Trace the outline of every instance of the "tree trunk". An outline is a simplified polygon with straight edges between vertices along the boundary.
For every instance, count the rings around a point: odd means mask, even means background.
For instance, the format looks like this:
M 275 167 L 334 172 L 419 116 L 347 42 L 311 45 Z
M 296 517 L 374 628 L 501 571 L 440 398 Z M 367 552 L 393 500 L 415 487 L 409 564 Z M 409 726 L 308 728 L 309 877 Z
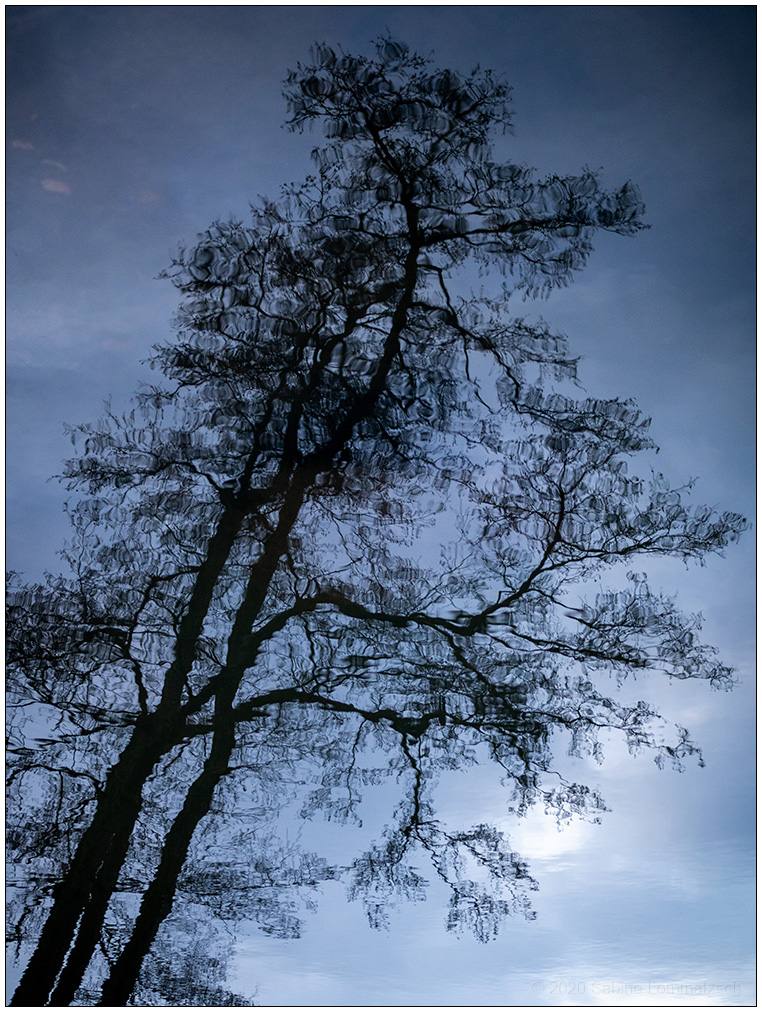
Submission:
M 36 947 L 11 1001 L 11 1005 L 46 1006 L 79 928 L 90 931 L 97 916 L 96 908 L 103 906 L 98 922 L 99 929 L 105 909 L 102 894 L 113 877 L 113 868 L 120 869 L 133 829 L 141 808 L 143 788 L 158 761 L 175 744 L 146 727 L 146 722 L 137 726 L 130 741 L 109 773 L 90 825 L 83 835 L 69 868 L 54 892 L 54 902 Z M 85 954 L 81 945 L 76 955 L 78 964 Z M 113 889 L 113 884 L 106 898 L 106 905 Z
M 245 515 L 240 509 L 226 510 L 208 544 L 206 558 L 198 571 L 187 609 L 178 629 L 174 659 L 165 676 L 161 703 L 155 711 L 138 722 L 132 738 L 110 772 L 91 823 L 81 839 L 71 864 L 55 891 L 55 899 L 36 948 L 14 994 L 11 1005 L 45 1006 L 60 974 L 61 978 L 56 992 L 73 995 L 92 956 L 141 805 L 143 788 L 157 763 L 178 741 L 176 724 L 184 681 L 193 663 L 196 647 L 216 583 L 228 558 Z
M 148 954 L 161 924 L 172 908 L 178 879 L 186 859 L 191 840 L 198 824 L 209 811 L 215 789 L 229 769 L 229 761 L 235 742 L 234 726 L 230 724 L 215 732 L 211 752 L 200 775 L 189 789 L 183 805 L 165 839 L 159 865 L 153 880 L 143 896 L 140 909 L 130 939 L 119 955 L 104 985 L 99 1005 L 123 1007 L 135 989 L 144 958 Z

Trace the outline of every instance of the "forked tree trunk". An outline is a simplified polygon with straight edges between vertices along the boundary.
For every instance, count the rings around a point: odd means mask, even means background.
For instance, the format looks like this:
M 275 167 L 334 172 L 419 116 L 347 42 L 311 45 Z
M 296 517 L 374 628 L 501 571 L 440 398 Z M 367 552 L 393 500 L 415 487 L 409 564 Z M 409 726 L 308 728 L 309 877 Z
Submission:
M 90 825 L 84 833 L 69 868 L 55 890 L 54 902 L 35 950 L 13 996 L 11 1005 L 42 1006 L 52 1001 L 51 992 L 73 995 L 80 983 L 98 940 L 108 904 L 116 884 L 142 804 L 142 790 L 158 762 L 179 741 L 177 725 L 182 689 L 194 659 L 196 647 L 219 576 L 225 565 L 246 513 L 236 508 L 225 510 L 207 547 L 206 557 L 198 571 L 188 606 L 177 633 L 175 658 L 165 677 L 161 702 L 155 711 L 138 722 L 130 742 L 110 771 Z
M 66 961 L 67 953 L 81 961 L 84 956 L 84 945 L 71 947 L 79 928 L 91 933 L 97 920 L 98 933 L 113 886 L 104 896 L 115 869 L 118 877 L 134 826 L 141 809 L 143 788 L 159 760 L 172 746 L 162 737 L 156 737 L 142 725 L 138 725 L 129 743 L 109 773 L 92 821 L 82 837 L 70 866 L 54 892 L 54 901 L 36 947 L 10 1003 L 14 1006 L 46 1006 Z M 85 968 L 92 953 L 90 948 Z
M 215 789 L 229 770 L 229 760 L 236 741 L 233 724 L 215 733 L 212 748 L 202 772 L 189 789 L 183 805 L 165 839 L 158 869 L 142 900 L 139 914 L 134 924 L 131 936 L 118 957 L 103 987 L 99 1005 L 124 1007 L 135 989 L 144 959 L 150 950 L 160 926 L 172 908 L 178 879 L 186 859 L 191 840 L 199 823 L 209 811 Z

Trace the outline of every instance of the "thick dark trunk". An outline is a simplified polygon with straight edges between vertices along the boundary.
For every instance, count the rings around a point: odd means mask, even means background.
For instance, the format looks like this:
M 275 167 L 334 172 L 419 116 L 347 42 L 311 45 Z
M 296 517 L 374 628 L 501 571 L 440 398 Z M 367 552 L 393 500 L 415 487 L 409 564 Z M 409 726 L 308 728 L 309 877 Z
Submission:
M 53 904 L 35 950 L 12 998 L 11 1005 L 42 1006 L 47 1004 L 74 940 L 78 926 L 89 929 L 98 911 L 89 912 L 91 903 L 99 904 L 114 867 L 120 869 L 141 806 L 143 786 L 161 757 L 172 745 L 139 725 L 116 764 L 111 769 L 91 823 L 83 835 L 71 864 L 55 891 Z M 77 959 L 81 961 L 85 949 L 80 948 Z
M 125 1004 L 135 987 L 141 967 L 162 922 L 171 910 L 178 878 L 184 864 L 193 834 L 200 820 L 207 814 L 215 788 L 228 770 L 229 759 L 235 744 L 235 726 L 232 714 L 233 701 L 244 672 L 250 661 L 245 647 L 255 618 L 260 610 L 274 573 L 287 547 L 288 537 L 303 504 L 307 483 L 303 477 L 293 483 L 280 514 L 278 526 L 266 543 L 261 557 L 253 567 L 228 642 L 228 662 L 222 670 L 197 696 L 188 711 L 201 707 L 206 698 L 215 698 L 215 731 L 210 755 L 201 774 L 188 791 L 183 806 L 165 839 L 159 866 L 152 882 L 145 894 L 130 940 L 118 958 L 103 988 L 100 1005 L 120 1006 Z
M 159 759 L 179 741 L 171 719 L 176 717 L 185 680 L 194 660 L 196 647 L 216 583 L 238 534 L 245 513 L 238 509 L 226 510 L 208 544 L 207 555 L 196 576 L 193 591 L 177 634 L 175 658 L 166 673 L 160 707 L 137 725 L 133 737 L 110 772 L 90 826 L 84 833 L 70 867 L 56 889 L 54 903 L 34 952 L 10 1004 L 31 1006 L 47 1004 L 53 988 L 58 996 L 73 995 L 92 956 L 141 805 L 143 787 Z
M 159 865 L 153 880 L 143 896 L 140 909 L 130 939 L 119 955 L 104 985 L 99 1005 L 123 1007 L 134 991 L 143 962 L 151 947 L 161 924 L 172 908 L 178 879 L 186 859 L 191 840 L 198 824 L 209 811 L 215 789 L 229 769 L 229 760 L 235 743 L 234 728 L 230 724 L 226 729 L 215 732 L 211 752 L 200 775 L 189 789 L 183 805 L 165 839 Z
M 65 965 L 48 1003 L 53 1006 L 66 1006 L 72 1003 L 98 943 L 109 903 L 114 892 L 126 857 L 132 831 L 142 808 L 142 793 L 138 791 L 128 799 L 123 798 L 118 815 L 121 828 L 113 837 L 107 853 L 91 886 L 89 899 L 80 920 L 75 941 L 68 954 Z

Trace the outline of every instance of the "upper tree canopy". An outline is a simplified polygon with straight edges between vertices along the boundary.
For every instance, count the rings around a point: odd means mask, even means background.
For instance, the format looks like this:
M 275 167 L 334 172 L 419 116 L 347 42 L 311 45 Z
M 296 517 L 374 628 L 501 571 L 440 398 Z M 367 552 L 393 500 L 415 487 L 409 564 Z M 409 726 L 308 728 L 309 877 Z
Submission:
M 254 825 L 288 800 L 346 818 L 358 811 L 360 788 L 385 776 L 405 777 L 406 792 L 384 839 L 345 870 L 376 921 L 391 891 L 416 892 L 422 879 L 408 863 L 419 844 L 453 890 L 451 925 L 469 924 L 484 938 L 523 896 L 524 866 L 489 826 L 450 831 L 435 819 L 430 792 L 437 773 L 487 758 L 501 767 L 518 810 L 541 798 L 563 813 L 601 807 L 595 794 L 578 785 L 547 786 L 552 732 L 563 732 L 571 751 L 596 750 L 600 729 L 619 729 L 631 744 L 677 760 L 694 749 L 683 730 L 666 739 L 647 703 L 626 706 L 612 698 L 603 677 L 647 670 L 724 682 L 730 673 L 696 637 L 698 622 L 651 589 L 639 568 L 650 555 L 695 559 L 720 550 L 745 526 L 741 517 L 692 506 L 660 476 L 636 477 L 628 460 L 651 446 L 645 421 L 631 402 L 581 397 L 566 338 L 510 314 L 511 291 L 534 295 L 566 282 L 585 264 L 596 229 L 631 235 L 643 228 L 641 196 L 629 182 L 610 193 L 593 173 L 539 179 L 527 167 L 495 161 L 490 140 L 510 127 L 509 88 L 489 73 L 440 71 L 396 42 L 381 40 L 373 58 L 345 56 L 321 45 L 286 81 L 292 129 L 318 124 L 328 139 L 314 151 L 315 176 L 254 207 L 250 222 L 218 222 L 179 256 L 169 273 L 183 296 L 176 339 L 155 350 L 164 382 L 142 393 L 134 412 L 75 430 L 79 453 L 66 472 L 80 496 L 73 510 L 72 577 L 18 592 L 11 613 L 11 687 L 19 704 L 38 699 L 56 729 L 33 745 L 18 722 L 17 779 L 43 781 L 48 808 L 75 792 L 74 842 L 104 791 L 104 776 L 136 728 L 158 743 L 154 777 L 145 788 L 161 826 L 170 826 L 176 806 L 161 798 L 163 778 L 177 797 L 210 748 L 228 752 L 217 779 L 254 792 L 247 812 Z M 131 876 L 151 879 L 133 842 Z M 628 576 L 604 587 L 605 572 L 621 561 Z M 501 881 L 509 898 L 494 899 Z

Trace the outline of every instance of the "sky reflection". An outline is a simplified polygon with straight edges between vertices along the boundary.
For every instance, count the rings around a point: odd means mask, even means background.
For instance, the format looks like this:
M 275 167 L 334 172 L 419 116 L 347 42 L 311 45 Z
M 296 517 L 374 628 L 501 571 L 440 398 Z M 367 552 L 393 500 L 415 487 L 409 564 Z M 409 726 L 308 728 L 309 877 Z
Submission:
M 97 416 L 108 394 L 121 408 L 148 370 L 138 364 L 168 332 L 177 294 L 155 278 L 177 248 L 218 216 L 247 214 L 248 201 L 304 174 L 311 144 L 282 132 L 281 79 L 317 38 L 361 50 L 387 29 L 443 64 L 493 66 L 515 84 L 517 135 L 506 140 L 513 157 L 551 172 L 603 164 L 607 181 L 631 177 L 643 188 L 651 231 L 631 240 L 602 238 L 586 273 L 542 305 L 516 302 L 516 310 L 569 334 L 584 385 L 594 394 L 634 396 L 654 421 L 652 433 L 663 449 L 651 464 L 676 481 L 700 475 L 697 498 L 727 509 L 753 512 L 753 232 L 749 224 L 754 175 L 753 42 L 755 9 L 742 7 L 177 7 L 9 7 L 7 399 L 8 409 L 8 565 L 33 578 L 58 565 L 55 553 L 66 535 L 63 488 L 46 481 L 70 450 L 61 426 Z M 341 885 L 329 884 L 300 941 L 282 941 L 247 930 L 234 944 L 231 986 L 265 1005 L 392 1005 L 753 1006 L 753 753 L 754 743 L 753 550 L 749 535 L 727 555 L 701 570 L 654 566 L 656 586 L 678 590 L 682 607 L 705 613 L 705 636 L 738 671 L 742 684 L 731 694 L 712 693 L 704 686 L 638 682 L 624 689 L 689 727 L 706 752 L 707 767 L 674 774 L 611 743 L 603 767 L 561 759 L 562 768 L 599 787 L 610 808 L 599 827 L 574 821 L 561 832 L 540 812 L 517 824 L 499 787 L 476 774 L 447 783 L 441 811 L 465 820 L 498 819 L 539 881 L 536 922 L 514 921 L 488 946 L 444 934 L 444 895 L 434 887 L 429 903 L 400 908 L 388 933 L 372 933 L 358 904 L 347 905 Z

